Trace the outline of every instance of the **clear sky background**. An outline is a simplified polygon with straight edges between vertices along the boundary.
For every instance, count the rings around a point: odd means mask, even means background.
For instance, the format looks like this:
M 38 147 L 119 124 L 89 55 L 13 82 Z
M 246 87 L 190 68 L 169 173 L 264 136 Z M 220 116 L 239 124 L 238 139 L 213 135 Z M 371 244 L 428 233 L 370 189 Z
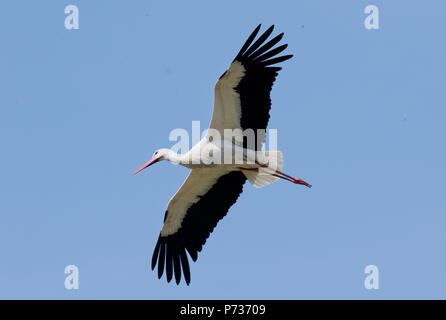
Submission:
M 193 1 L 9 1 L 0 4 L 0 298 L 78 298 L 195 299 L 233 298 L 238 299 L 330 299 L 446 298 L 446 215 L 445 192 L 446 171 L 445 34 L 446 3 L 442 1 Z M 276 33 L 285 32 L 286 52 L 296 55 L 284 65 L 273 89 L 270 128 L 278 128 L 278 144 L 285 157 L 285 171 L 313 183 L 312 190 L 282 181 L 259 190 L 246 183 L 243 194 L 211 235 L 196 263 L 191 265 L 192 279 L 190 287 L 159 280 L 149 264 L 168 201 L 183 182 L 189 170 L 164 162 L 132 177 L 131 173 L 152 156 L 153 150 L 175 144 L 167 139 L 172 128 L 191 129 L 191 120 L 199 120 L 205 130 L 211 117 L 214 83 L 231 62 L 249 34 L 261 22 L 265 28 L 275 23 Z M 372 3 L 380 8 L 380 30 L 366 30 L 364 8 Z M 380 268 L 379 290 L 364 289 L 364 267 L 373 264 Z M 79 6 L 80 30 L 66 30 L 64 7 L 70 4 Z M 66 291 L 64 267 L 73 264 L 79 267 L 79 290 Z

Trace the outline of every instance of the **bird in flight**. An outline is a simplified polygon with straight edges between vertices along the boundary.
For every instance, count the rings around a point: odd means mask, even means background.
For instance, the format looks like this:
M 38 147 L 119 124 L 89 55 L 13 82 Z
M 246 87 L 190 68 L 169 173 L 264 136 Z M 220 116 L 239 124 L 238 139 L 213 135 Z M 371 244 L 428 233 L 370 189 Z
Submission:
M 303 180 L 291 177 L 281 171 L 283 166 L 282 153 L 278 151 L 261 151 L 264 140 L 264 132 L 268 123 L 271 104 L 270 92 L 280 69 L 276 64 L 290 59 L 292 55 L 277 56 L 286 49 L 287 44 L 276 46 L 283 37 L 282 33 L 267 41 L 273 31 L 273 25 L 254 41 L 260 29 L 260 24 L 250 35 L 229 67 L 218 80 L 214 89 L 214 108 L 208 132 L 201 141 L 186 153 L 180 154 L 168 149 L 158 149 L 150 160 L 133 173 L 133 175 L 157 162 L 164 160 L 179 164 L 192 170 L 181 187 L 169 202 L 164 218 L 164 223 L 156 244 L 152 259 L 152 271 L 158 264 L 158 277 L 161 278 L 165 270 L 168 283 L 175 276 L 176 283 L 180 284 L 182 273 L 188 286 L 191 280 L 188 253 L 194 262 L 210 234 L 229 209 L 236 202 L 247 179 L 256 187 L 263 187 L 281 178 L 288 181 L 310 187 L 312 186 Z M 227 129 L 239 132 L 249 130 L 253 133 L 248 140 L 246 136 L 227 139 L 225 133 Z M 218 163 L 209 159 L 220 159 L 224 155 L 230 154 L 229 162 Z

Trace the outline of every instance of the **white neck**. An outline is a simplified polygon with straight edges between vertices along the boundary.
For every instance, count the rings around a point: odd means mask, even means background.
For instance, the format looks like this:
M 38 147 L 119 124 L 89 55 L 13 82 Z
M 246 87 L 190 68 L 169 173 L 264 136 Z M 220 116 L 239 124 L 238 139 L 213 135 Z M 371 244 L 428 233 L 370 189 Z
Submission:
M 187 163 L 186 162 L 186 157 L 188 153 L 183 154 L 179 154 L 171 150 L 168 150 L 166 154 L 164 155 L 165 159 L 172 163 L 179 164 Z

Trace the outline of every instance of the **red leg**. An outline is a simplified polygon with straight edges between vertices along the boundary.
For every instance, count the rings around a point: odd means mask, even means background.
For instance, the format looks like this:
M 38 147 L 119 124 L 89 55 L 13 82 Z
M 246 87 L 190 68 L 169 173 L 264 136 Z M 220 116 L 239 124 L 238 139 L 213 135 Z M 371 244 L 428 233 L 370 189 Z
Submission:
M 292 177 L 280 171 L 275 171 L 272 175 L 294 183 L 304 185 L 310 188 L 312 187 L 310 184 L 305 181 L 301 179 Z M 245 168 L 239 167 L 239 169 L 244 170 L 257 171 L 260 169 L 258 168 Z M 264 167 L 266 166 L 261 166 Z

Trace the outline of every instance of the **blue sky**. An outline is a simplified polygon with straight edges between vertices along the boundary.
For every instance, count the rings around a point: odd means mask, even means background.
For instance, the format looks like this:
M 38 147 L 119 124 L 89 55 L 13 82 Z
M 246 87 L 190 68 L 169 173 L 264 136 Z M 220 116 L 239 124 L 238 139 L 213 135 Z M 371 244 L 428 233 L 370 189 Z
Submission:
M 440 1 L 325 1 L 181 1 L 67 1 L 4 1 L 0 7 L 0 146 L 0 298 L 55 298 L 212 299 L 216 298 L 253 299 L 338 299 L 445 298 L 446 274 L 446 208 L 444 195 L 446 175 L 444 76 L 446 72 L 444 35 L 446 4 Z M 148 266 L 168 201 L 182 183 L 189 170 L 163 162 L 135 176 L 130 174 L 149 158 L 155 149 L 174 145 L 167 139 L 172 128 L 191 128 L 191 120 L 199 120 L 205 128 L 211 117 L 214 83 L 225 70 L 255 26 L 276 24 L 276 34 L 283 31 L 293 59 L 285 63 L 273 89 L 270 128 L 278 128 L 278 144 L 285 157 L 285 171 L 313 183 L 312 190 L 283 181 L 258 190 L 246 183 L 243 194 L 215 230 L 192 269 L 192 284 L 188 287 L 159 280 Z M 366 30 L 364 8 L 372 3 L 380 9 L 380 30 Z M 64 7 L 70 4 L 79 6 L 80 30 L 66 30 Z M 364 268 L 371 264 L 379 267 L 379 290 L 364 289 Z M 64 268 L 71 263 L 79 267 L 79 290 L 66 290 Z

